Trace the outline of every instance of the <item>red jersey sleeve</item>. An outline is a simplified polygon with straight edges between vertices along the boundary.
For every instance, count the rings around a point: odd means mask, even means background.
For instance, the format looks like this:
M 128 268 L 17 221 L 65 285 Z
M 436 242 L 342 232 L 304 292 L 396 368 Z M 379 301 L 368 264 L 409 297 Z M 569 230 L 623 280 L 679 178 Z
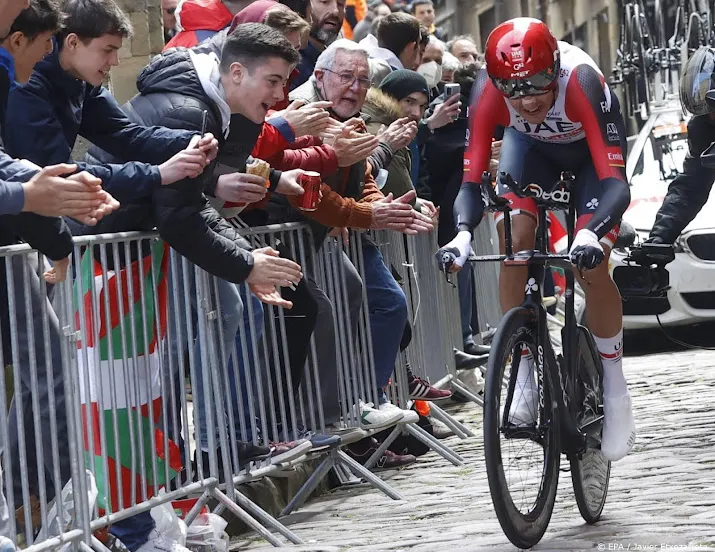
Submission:
M 625 181 L 625 164 L 626 138 L 625 127 L 617 100 L 610 92 L 608 98 L 604 89 L 605 79 L 593 67 L 583 64 L 573 69 L 567 85 L 565 107 L 569 120 L 582 123 L 588 145 L 599 180 L 614 178 Z
M 503 96 L 494 86 L 489 79 L 485 69 L 478 73 L 474 85 L 472 98 L 468 113 L 469 125 L 465 148 L 463 182 L 481 183 L 482 172 L 488 170 L 491 153 L 491 144 L 495 129 L 500 125 L 508 126 L 510 121 L 509 112 Z

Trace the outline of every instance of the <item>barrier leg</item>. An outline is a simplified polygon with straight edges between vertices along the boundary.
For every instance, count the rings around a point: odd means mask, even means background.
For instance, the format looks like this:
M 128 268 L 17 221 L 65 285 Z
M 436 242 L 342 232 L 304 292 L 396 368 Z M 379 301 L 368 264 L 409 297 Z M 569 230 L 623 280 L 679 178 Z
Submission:
M 430 406 L 431 411 L 430 415 L 443 423 L 453 431 L 456 435 L 462 439 L 466 439 L 468 437 L 474 437 L 474 433 L 472 432 L 463 424 L 450 415 L 440 407 L 432 403 Z
M 422 428 L 415 424 L 408 424 L 404 427 L 411 435 L 419 440 L 450 462 L 456 466 L 464 465 L 464 459 L 459 455 L 447 447 L 443 445 L 435 438 Z
M 401 433 L 403 428 L 399 425 L 395 426 L 390 434 L 379 446 L 376 450 L 370 457 L 364 465 L 365 468 L 370 469 L 373 467 L 386 451 L 389 447 Z
M 461 393 L 466 396 L 469 400 L 475 403 L 481 407 L 483 406 L 484 402 L 482 398 L 475 394 L 455 378 L 451 381 L 451 385 Z
M 394 500 L 401 500 L 404 498 L 396 491 L 362 465 L 354 460 L 342 451 L 338 450 L 336 453 L 340 461 L 345 464 L 347 468 L 358 476 L 363 478 L 372 485 Z
M 239 506 L 243 508 L 263 525 L 271 528 L 282 535 L 291 542 L 295 544 L 304 544 L 304 541 L 260 507 L 242 494 L 237 488 L 234 497 Z
M 232 513 L 250 528 L 257 533 L 275 547 L 282 547 L 283 545 L 279 540 L 262 525 L 259 523 L 221 491 L 216 488 L 212 490 L 213 497 L 220 502 Z
M 334 465 L 335 461 L 335 451 L 331 451 L 330 455 L 326 457 L 316 469 L 303 486 L 299 490 L 289 503 L 283 510 L 280 515 L 281 517 L 288 515 L 305 502 L 310 495 Z

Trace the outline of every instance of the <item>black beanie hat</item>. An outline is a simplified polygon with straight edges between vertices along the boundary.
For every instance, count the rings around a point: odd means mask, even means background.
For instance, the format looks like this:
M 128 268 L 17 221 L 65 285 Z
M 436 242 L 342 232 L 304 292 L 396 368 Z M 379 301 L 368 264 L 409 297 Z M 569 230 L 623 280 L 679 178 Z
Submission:
M 417 92 L 423 93 L 429 98 L 429 89 L 426 81 L 424 77 L 418 73 L 411 70 L 401 69 L 392 72 L 385 77 L 378 88 L 385 93 L 399 101 L 411 94 Z

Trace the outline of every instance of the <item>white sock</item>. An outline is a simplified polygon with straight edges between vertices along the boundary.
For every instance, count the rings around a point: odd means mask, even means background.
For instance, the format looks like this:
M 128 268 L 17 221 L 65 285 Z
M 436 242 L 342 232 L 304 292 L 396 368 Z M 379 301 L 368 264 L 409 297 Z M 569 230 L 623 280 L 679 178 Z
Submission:
M 608 338 L 601 338 L 594 335 L 594 340 L 601 357 L 604 371 L 604 396 L 610 398 L 615 398 L 623 396 L 628 392 L 627 383 L 624 375 L 622 366 L 623 344 L 623 330 L 621 329 L 614 337 Z
M 533 357 L 530 351 L 527 347 L 522 346 L 521 357 L 517 373 L 516 384 L 516 389 L 529 390 L 535 390 L 536 387 L 533 376 Z

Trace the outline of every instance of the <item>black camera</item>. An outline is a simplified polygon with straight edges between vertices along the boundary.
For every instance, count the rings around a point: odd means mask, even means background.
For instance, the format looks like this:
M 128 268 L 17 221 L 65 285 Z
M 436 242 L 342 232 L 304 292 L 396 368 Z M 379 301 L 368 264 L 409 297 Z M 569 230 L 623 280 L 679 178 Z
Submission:
M 613 278 L 624 300 L 631 298 L 661 298 L 666 296 L 669 288 L 669 273 L 664 266 L 673 261 L 675 257 L 674 248 L 668 244 L 644 243 L 631 248 L 629 256 L 625 260 L 626 266 L 619 266 L 614 269 Z

